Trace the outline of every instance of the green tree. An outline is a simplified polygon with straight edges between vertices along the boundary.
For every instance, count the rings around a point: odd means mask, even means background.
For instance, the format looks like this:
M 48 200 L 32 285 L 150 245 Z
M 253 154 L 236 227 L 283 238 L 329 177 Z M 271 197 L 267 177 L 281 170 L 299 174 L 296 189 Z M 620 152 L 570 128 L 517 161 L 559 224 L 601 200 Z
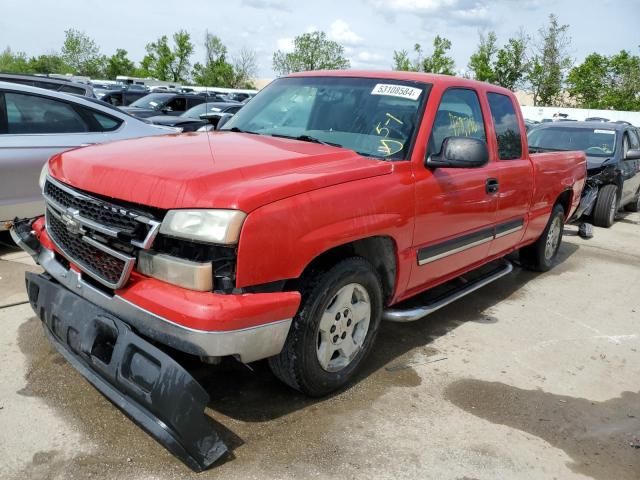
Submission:
M 123 49 L 117 49 L 115 54 L 108 58 L 105 67 L 105 74 L 108 79 L 115 79 L 119 75 L 124 75 L 128 76 L 133 75 L 135 69 L 135 65 L 128 57 L 128 52 Z
M 411 71 L 431 73 L 437 73 L 450 75 L 454 75 L 455 63 L 453 59 L 446 54 L 451 49 L 451 41 L 438 35 L 433 42 L 433 52 L 430 56 L 425 54 L 420 43 L 415 43 L 413 50 L 415 55 L 412 61 L 407 50 L 394 51 L 393 64 L 394 70 L 405 71 Z
M 528 70 L 527 79 L 536 106 L 553 106 L 562 103 L 563 84 L 565 76 L 572 63 L 568 50 L 570 46 L 571 40 L 568 34 L 569 25 L 560 25 L 556 16 L 552 13 L 549 17 L 549 25 L 540 29 Z
M 617 54 L 610 57 L 610 86 L 607 93 L 606 102 L 610 108 L 632 111 L 640 110 L 640 57 L 632 55 L 627 51 L 623 50 Z
M 186 30 L 181 30 L 173 34 L 174 45 L 175 45 L 173 52 L 174 60 L 171 65 L 171 72 L 173 77 L 173 81 L 183 81 L 188 79 L 191 65 L 190 60 L 194 50 L 194 45 L 191 41 L 190 35 Z
M 527 70 L 526 50 L 527 42 L 527 38 L 522 32 L 520 36 L 509 39 L 506 45 L 501 48 L 497 51 L 497 58 L 494 67 L 494 80 L 496 84 L 514 91 L 522 82 Z
M 495 58 L 498 52 L 496 32 L 490 31 L 487 36 L 481 33 L 479 35 L 479 43 L 476 51 L 471 56 L 468 64 L 468 68 L 473 74 L 474 79 L 487 82 L 494 83 L 496 79 L 496 74 L 495 67 L 496 59 Z
M 629 51 L 622 50 L 617 54 L 609 57 L 595 53 L 588 55 L 582 63 L 571 70 L 567 78 L 568 93 L 580 107 L 587 108 L 626 110 L 640 110 L 640 57 L 632 55 Z
M 273 69 L 280 75 L 285 75 L 293 72 L 319 70 L 347 69 L 350 68 L 350 62 L 344 55 L 344 49 L 339 43 L 327 39 L 325 32 L 315 31 L 297 36 L 294 40 L 294 51 L 289 53 L 280 50 L 276 51 L 273 56 Z
M 13 52 L 10 47 L 7 47 L 0 55 L 0 72 L 13 73 L 31 73 L 31 68 L 24 52 Z
M 400 71 L 414 71 L 415 69 L 414 65 L 409 56 L 409 54 L 406 50 L 394 51 L 393 58 L 393 70 Z
M 105 57 L 100 54 L 100 49 L 93 39 L 92 39 L 83 32 L 73 29 L 69 29 L 65 31 L 65 39 L 61 51 L 63 60 L 70 68 L 72 73 L 79 75 L 84 75 L 92 77 L 101 76 L 104 71 Z
M 447 53 L 451 48 L 451 41 L 443 37 L 437 35 L 433 42 L 433 51 L 431 55 L 426 55 L 422 61 L 422 71 L 429 73 L 443 74 L 448 75 L 455 75 L 455 62 Z
M 592 53 L 586 57 L 583 63 L 571 69 L 567 78 L 567 90 L 569 94 L 577 103 L 580 107 L 593 109 L 604 108 L 604 100 L 606 96 L 608 88 L 610 63 L 607 57 L 596 53 Z
M 36 57 L 31 57 L 29 60 L 29 69 L 34 73 L 40 73 L 44 74 L 57 73 L 63 74 L 72 72 L 71 68 L 67 65 L 62 57 L 56 53 L 51 53 L 47 54 L 43 54 Z
M 190 39 L 189 33 L 183 30 L 181 30 L 173 34 L 173 50 L 170 45 L 168 37 L 164 35 L 157 40 L 146 45 L 146 49 L 147 53 L 141 62 L 140 73 L 144 76 L 150 76 L 165 81 L 172 81 L 176 82 L 188 80 L 190 68 L 190 58 L 194 50 L 194 46 Z
M 205 50 L 205 64 L 195 63 L 193 71 L 193 76 L 196 83 L 203 86 L 232 87 L 235 80 L 235 74 L 233 65 L 227 61 L 227 49 L 220 38 L 206 31 L 204 44 Z

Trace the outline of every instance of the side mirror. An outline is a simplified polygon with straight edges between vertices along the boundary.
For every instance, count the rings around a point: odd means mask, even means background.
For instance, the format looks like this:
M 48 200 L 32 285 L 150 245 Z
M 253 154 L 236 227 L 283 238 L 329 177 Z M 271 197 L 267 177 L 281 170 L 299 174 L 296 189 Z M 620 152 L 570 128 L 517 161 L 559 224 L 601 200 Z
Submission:
M 161 109 L 161 111 L 166 114 L 167 114 L 173 111 L 172 107 L 168 106 L 166 106 Z
M 630 149 L 629 151 L 628 149 L 626 156 L 625 155 L 625 160 L 636 160 L 640 159 L 640 149 Z
M 487 146 L 485 141 L 469 137 L 447 137 L 443 142 L 440 154 L 429 156 L 426 161 L 426 166 L 432 168 L 476 168 L 484 166 L 488 163 L 489 157 Z
M 228 122 L 233 116 L 232 114 L 223 114 L 225 115 L 221 117 L 216 126 L 216 130 L 220 130 L 222 126 Z

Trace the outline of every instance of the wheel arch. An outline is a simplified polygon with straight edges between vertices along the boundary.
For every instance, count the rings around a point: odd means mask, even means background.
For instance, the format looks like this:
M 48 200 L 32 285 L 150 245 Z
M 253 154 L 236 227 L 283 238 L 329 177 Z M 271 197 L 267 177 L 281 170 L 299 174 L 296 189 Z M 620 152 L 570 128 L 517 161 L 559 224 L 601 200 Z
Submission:
M 389 302 L 394 294 L 397 282 L 398 250 L 395 240 L 389 236 L 371 236 L 348 242 L 331 248 L 321 253 L 311 260 L 304 269 L 300 277 L 292 282 L 297 282 L 320 270 L 325 270 L 346 258 L 357 256 L 364 258 L 370 262 L 380 277 L 385 304 Z
M 571 211 L 573 200 L 574 193 L 572 189 L 567 189 L 560 193 L 555 202 L 554 205 L 559 204 L 563 207 L 565 214 L 565 219 L 567 219 Z

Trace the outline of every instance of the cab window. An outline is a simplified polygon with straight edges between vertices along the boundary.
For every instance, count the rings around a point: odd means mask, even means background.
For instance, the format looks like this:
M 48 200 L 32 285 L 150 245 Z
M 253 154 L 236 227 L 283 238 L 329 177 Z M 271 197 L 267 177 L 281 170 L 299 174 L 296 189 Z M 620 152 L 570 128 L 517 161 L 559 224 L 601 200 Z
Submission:
M 499 160 L 508 160 L 521 158 L 522 154 L 522 135 L 520 127 L 512 101 L 508 96 L 495 93 L 487 93 L 488 100 L 492 118 L 494 124 L 499 156 Z
M 446 91 L 443 95 L 435 117 L 428 148 L 428 155 L 440 153 L 443 141 L 448 137 L 461 136 L 474 138 L 486 141 L 486 135 L 482 113 L 477 93 L 471 89 L 453 88 Z

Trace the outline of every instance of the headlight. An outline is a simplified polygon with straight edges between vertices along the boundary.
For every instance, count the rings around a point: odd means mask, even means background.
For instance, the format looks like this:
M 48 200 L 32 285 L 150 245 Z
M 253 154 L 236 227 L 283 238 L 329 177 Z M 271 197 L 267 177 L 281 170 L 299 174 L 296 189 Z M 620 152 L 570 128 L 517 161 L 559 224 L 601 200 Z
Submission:
M 170 210 L 165 217 L 160 228 L 160 233 L 169 236 L 195 241 L 228 245 L 237 243 L 242 225 L 246 217 L 244 212 L 237 210 L 223 210 Z
M 47 176 L 49 172 L 48 167 L 48 161 L 43 167 L 41 170 L 38 182 L 40 189 L 40 190 L 44 190 L 44 186 L 46 179 Z

